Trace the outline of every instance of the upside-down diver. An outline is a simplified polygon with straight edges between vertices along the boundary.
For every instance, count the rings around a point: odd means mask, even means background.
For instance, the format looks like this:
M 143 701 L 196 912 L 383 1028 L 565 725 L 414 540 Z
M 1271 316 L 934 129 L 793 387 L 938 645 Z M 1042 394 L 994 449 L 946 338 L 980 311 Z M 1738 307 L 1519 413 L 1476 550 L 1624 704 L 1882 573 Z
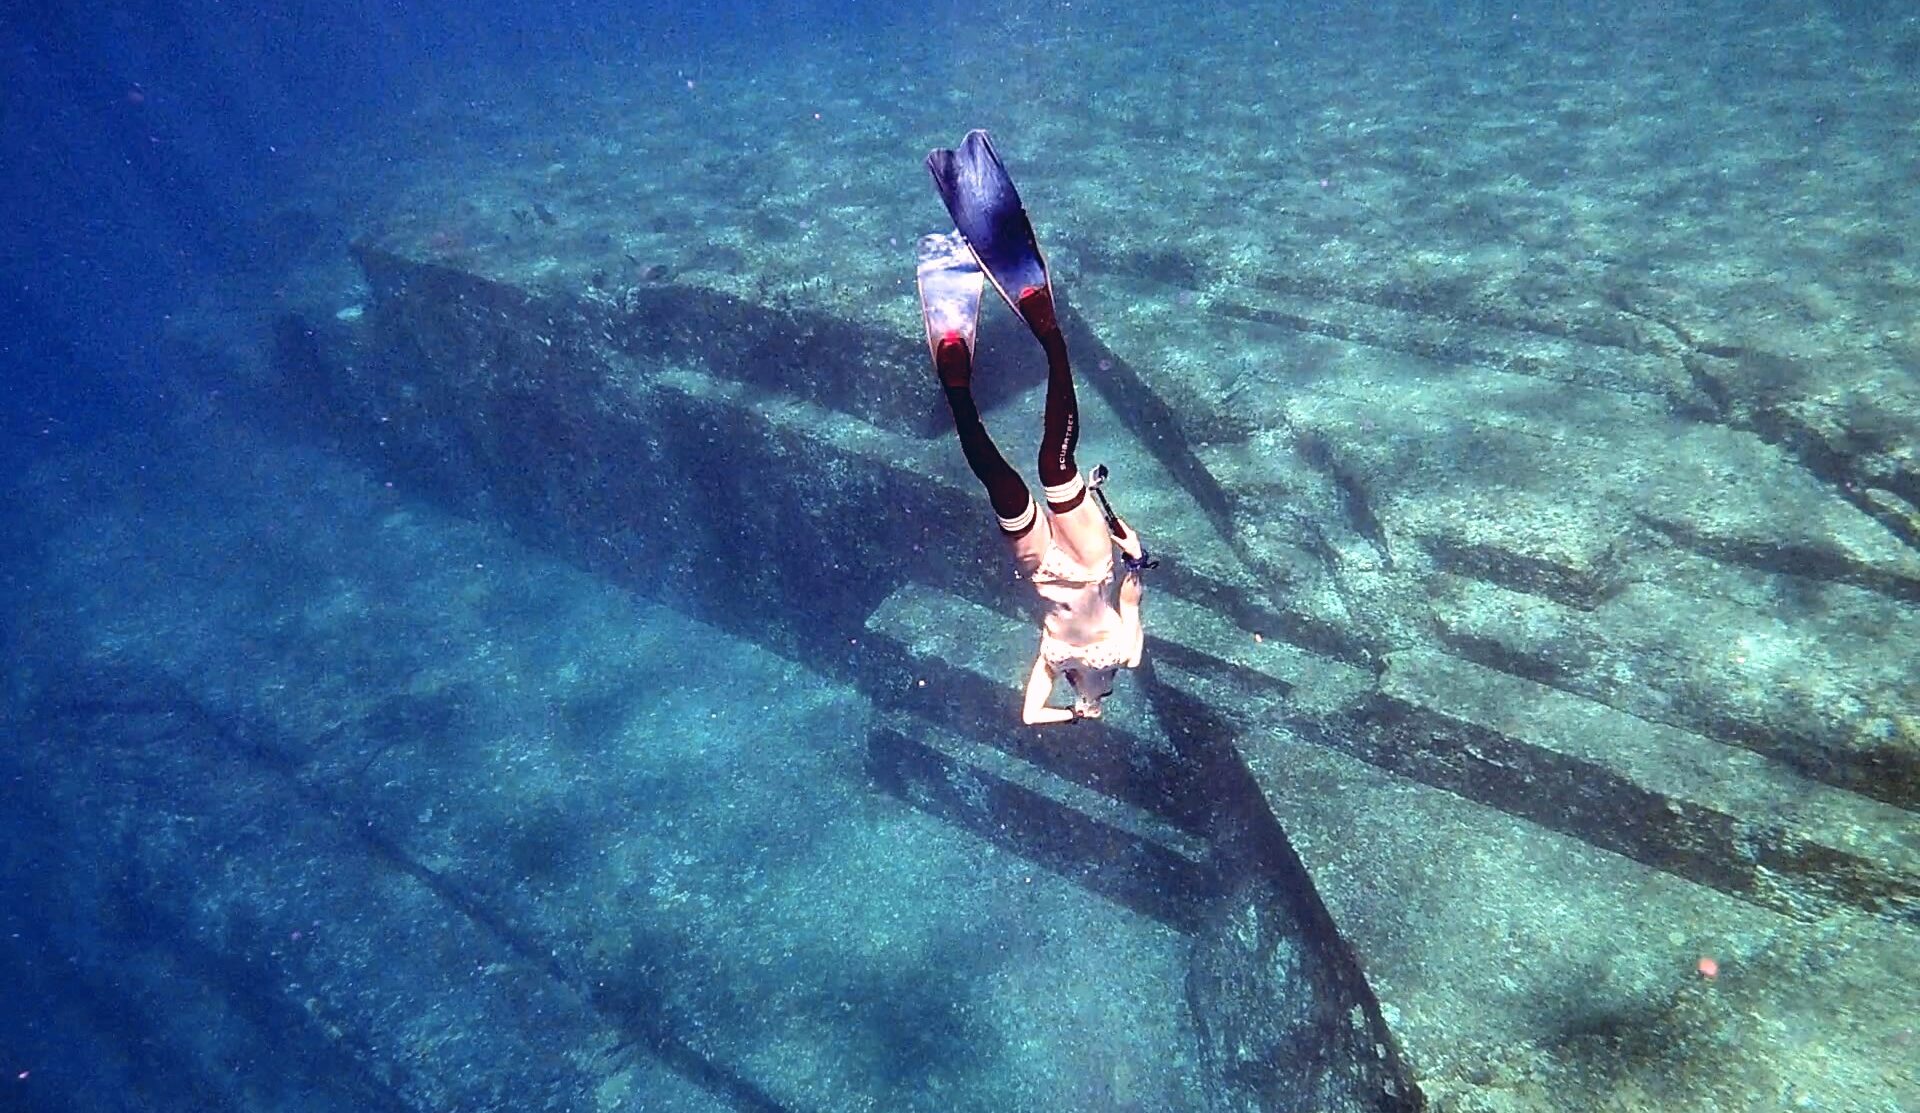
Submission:
M 1079 429 L 1074 382 L 1045 261 L 1014 185 L 985 131 L 970 131 L 959 148 L 934 150 L 926 161 L 957 230 L 923 237 L 918 248 L 918 284 L 929 349 L 969 467 L 984 487 L 1018 566 L 1042 600 L 1040 647 L 1026 684 L 1022 718 L 1030 725 L 1099 719 L 1119 668 L 1138 667 L 1143 649 L 1141 571 L 1153 567 L 1136 532 L 1114 513 L 1100 489 L 1104 468 L 1095 468 L 1092 483 L 1080 473 L 1074 455 Z M 989 437 L 971 391 L 976 331 L 984 274 L 1038 339 L 1047 357 L 1048 373 L 1038 473 L 1045 501 L 1041 507 Z M 1074 694 L 1071 709 L 1048 706 L 1057 678 L 1064 677 Z M 1114 587 L 1114 547 L 1121 549 L 1126 571 Z

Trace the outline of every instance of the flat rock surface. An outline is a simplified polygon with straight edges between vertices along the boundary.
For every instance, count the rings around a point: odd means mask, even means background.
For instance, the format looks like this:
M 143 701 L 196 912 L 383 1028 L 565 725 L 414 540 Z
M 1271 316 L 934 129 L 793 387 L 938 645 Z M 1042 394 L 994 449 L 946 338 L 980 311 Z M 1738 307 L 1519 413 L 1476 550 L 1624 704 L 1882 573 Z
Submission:
M 1085 336 L 1082 377 L 1127 414 L 1131 381 L 1165 403 L 1169 426 L 1135 430 L 1150 454 L 1198 459 L 1203 473 L 1173 475 L 1176 490 L 1211 482 L 1233 500 L 1228 532 L 1275 596 L 1347 631 L 1368 654 L 1434 643 L 1433 570 L 1455 572 L 1582 609 L 1594 653 L 1633 670 L 1623 693 L 1588 660 L 1547 660 L 1550 682 L 1740 743 L 1901 804 L 1915 803 L 1920 689 L 1884 664 L 1920 656 L 1911 616 L 1920 594 L 1920 366 L 1910 309 L 1920 302 L 1900 197 L 1915 159 L 1897 128 L 1917 110 L 1898 26 L 1883 35 L 1785 6 L 1762 6 L 1734 27 L 1703 9 L 1633 5 L 1604 14 L 1461 15 L 1441 37 L 1412 14 L 1302 16 L 1283 35 L 1252 14 L 1196 13 L 1181 30 L 1207 73 L 1154 63 L 1164 30 L 1088 8 L 1049 33 L 1048 67 L 1077 74 L 1070 84 L 1024 79 L 1021 116 L 996 128 Z M 1033 57 L 1000 28 L 942 58 L 845 59 L 800 50 L 778 69 L 598 82 L 590 72 L 560 76 L 539 106 L 477 101 L 428 113 L 362 221 L 370 244 L 617 311 L 658 289 L 705 291 L 761 312 L 776 336 L 817 318 L 857 330 L 860 357 L 777 386 L 806 396 L 809 378 L 869 380 L 875 398 L 924 381 L 909 279 L 914 236 L 943 222 L 916 162 L 923 148 L 954 141 L 980 88 L 962 75 L 971 50 Z M 1718 667 L 1714 650 L 1764 623 L 1804 661 L 1793 683 Z M 1837 643 L 1820 607 L 1724 605 L 1758 580 L 1778 596 L 1836 595 L 1882 645 L 1872 652 Z M 1664 584 L 1683 561 L 1668 631 L 1648 630 L 1639 607 L 1605 605 L 1632 583 Z M 508 159 L 486 159 L 472 132 L 489 127 L 541 137 Z
M 32 836 L 9 845 L 9 874 L 35 875 L 25 858 L 50 848 L 96 883 L 48 891 L 27 922 L 88 969 L 125 960 L 135 942 L 167 957 L 183 946 L 214 956 L 190 981 L 261 1005 L 215 1030 L 225 1053 L 172 1030 L 185 1055 L 246 1053 L 261 1040 L 286 1038 L 341 1072 L 327 1085 L 383 1108 L 1081 1108 L 1105 1099 L 1190 1109 L 1192 1043 L 1182 993 L 1186 951 L 1179 934 L 874 791 L 863 763 L 871 710 L 855 691 L 392 491 L 372 475 L 232 432 L 219 455 L 182 447 L 152 479 L 120 472 L 104 458 L 49 462 L 27 495 L 60 557 L 11 600 L 12 729 L 30 742 L 9 752 L 5 768 L 46 802 Z M 260 1029 L 284 1014 L 300 1022 L 282 1038 Z M 159 1010 L 171 990 L 159 984 L 137 999 Z M 170 925 L 156 938 L 132 931 L 137 920 Z M 88 492 L 87 510 L 62 508 L 73 490 Z M 118 919 L 88 920 L 105 903 Z
M 315 555 L 294 515 L 239 542 L 221 524 L 270 499 L 220 478 L 147 506 L 124 479 L 42 474 L 32 482 L 77 558 L 21 597 L 19 694 L 27 704 L 74 666 L 143 659 L 206 708 L 268 727 L 287 766 L 270 792 L 343 793 L 422 877 L 451 877 L 495 923 L 483 935 L 559 962 L 577 1031 L 621 1047 L 620 1017 L 670 1001 L 665 1039 L 775 1094 L 892 1094 L 889 1070 L 938 1056 L 896 1032 L 934 1028 L 1007 1051 L 987 1100 L 1179 1107 L 1179 1011 L 1129 1005 L 1068 1016 L 1085 979 L 1113 968 L 1163 988 L 1181 945 L 1160 927 L 1120 913 L 913 812 L 874 814 L 851 744 L 872 708 L 776 655 L 818 629 L 861 631 L 903 580 L 975 617 L 901 641 L 956 674 L 979 668 L 1010 591 L 986 570 L 982 510 L 940 421 L 912 299 L 913 240 L 946 224 L 918 160 L 975 125 L 991 126 L 1032 210 L 1067 308 L 1094 458 L 1116 462 L 1123 507 L 1172 559 L 1147 613 L 1167 683 L 1216 709 L 1376 981 L 1435 1104 L 1456 1110 L 1902 1108 L 1913 1105 L 1915 822 L 1920 774 L 1920 280 L 1913 248 L 1920 30 L 1907 15 L 1857 22 L 1801 5 L 1614 5 L 1606 11 L 1272 12 L 1161 12 L 1099 3 L 975 17 L 951 40 L 908 35 L 886 56 L 800 43 L 786 56 L 551 72 L 431 104 L 313 188 L 313 210 L 353 230 L 361 251 L 288 277 L 285 300 L 356 355 L 339 395 L 390 455 L 482 464 L 523 531 L 573 559 L 505 583 L 481 542 L 378 487 L 345 500 L 391 507 L 338 552 Z M 740 598 L 774 598 L 835 541 L 846 595 L 812 594 L 819 622 L 704 625 L 585 581 L 580 564 L 659 573 L 668 596 L 718 561 Z M 1024 461 L 1038 408 L 1032 347 L 989 305 L 981 392 L 990 423 Z M 842 932 L 851 878 L 949 925 Z M 684 554 L 686 510 L 720 504 L 759 548 Z M 780 975 L 811 954 L 829 969 L 872 958 L 877 982 L 809 996 Z M 1084 1030 L 1097 1061 L 1055 1075 L 1019 1034 Z M 675 824 L 674 808 L 778 856 L 719 861 Z M 632 1059 L 557 1069 L 554 1088 L 613 1085 Z M 893 508 L 894 549 L 837 527 Z M 391 737 L 490 739 L 445 754 L 388 746 Z M 338 900 L 426 900 L 346 876 Z M 679 502 L 647 502 L 653 474 L 697 478 Z M 794 1075 L 781 1049 L 826 1047 L 819 1078 Z M 85 516 L 56 505 L 66 489 L 126 502 Z M 1115 724 L 1157 742 L 1172 734 L 1137 705 Z M 675 807 L 634 815 L 622 801 L 673 784 Z M 386 549 L 443 554 L 440 568 L 383 566 Z M 880 831 L 920 857 L 917 871 L 868 842 Z M 1007 928 L 1051 919 L 1078 917 L 1072 937 Z M 660 695 L 640 713 L 617 695 L 637 686 Z M 400 1054 L 377 1042 L 350 1061 L 383 1064 Z M 839 794 L 793 799 L 803 780 Z M 660 933 L 624 930 L 634 908 Z

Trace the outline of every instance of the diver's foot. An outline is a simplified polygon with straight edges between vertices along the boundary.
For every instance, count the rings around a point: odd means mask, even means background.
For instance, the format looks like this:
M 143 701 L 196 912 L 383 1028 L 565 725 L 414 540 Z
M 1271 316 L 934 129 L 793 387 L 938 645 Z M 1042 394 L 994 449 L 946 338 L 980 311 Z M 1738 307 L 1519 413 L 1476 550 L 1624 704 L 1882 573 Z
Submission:
M 934 348 L 935 369 L 944 388 L 965 390 L 970 389 L 971 369 L 971 353 L 964 338 L 956 333 L 942 338 Z
M 1051 334 L 1058 334 L 1059 329 L 1054 302 L 1050 286 L 1028 287 L 1021 291 L 1014 303 L 1016 309 L 1035 334 L 1044 338 Z
M 962 237 L 956 232 L 924 236 L 918 246 L 917 278 L 927 342 L 938 376 L 945 387 L 965 389 L 970 383 L 972 351 L 985 278 Z

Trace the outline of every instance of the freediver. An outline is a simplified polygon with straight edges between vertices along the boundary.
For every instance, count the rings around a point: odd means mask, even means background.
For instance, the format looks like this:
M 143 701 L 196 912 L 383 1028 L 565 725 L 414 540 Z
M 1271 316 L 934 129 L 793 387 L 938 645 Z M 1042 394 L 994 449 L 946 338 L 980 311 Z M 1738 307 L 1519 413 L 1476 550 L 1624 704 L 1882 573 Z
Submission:
M 1138 534 L 1113 512 L 1100 487 L 1106 469 L 1096 467 L 1091 484 L 1073 458 L 1079 430 L 1075 387 L 1045 261 L 1017 192 L 986 131 L 973 130 L 957 149 L 935 149 L 926 162 L 956 227 L 954 232 L 923 237 L 918 248 L 918 284 L 929 349 L 968 464 L 985 489 L 1021 575 L 1034 587 L 1042 606 L 1040 647 L 1026 682 L 1022 719 L 1031 725 L 1099 719 L 1119 669 L 1138 667 L 1143 649 L 1141 572 L 1158 564 L 1147 556 Z M 1038 471 L 1045 502 L 1038 506 L 1020 476 L 1001 455 L 985 428 L 971 391 L 972 363 L 984 274 L 1038 339 L 1047 357 L 1048 373 Z M 1074 697 L 1070 709 L 1048 705 L 1058 678 L 1065 678 Z M 1121 549 L 1125 572 L 1114 586 L 1114 547 Z

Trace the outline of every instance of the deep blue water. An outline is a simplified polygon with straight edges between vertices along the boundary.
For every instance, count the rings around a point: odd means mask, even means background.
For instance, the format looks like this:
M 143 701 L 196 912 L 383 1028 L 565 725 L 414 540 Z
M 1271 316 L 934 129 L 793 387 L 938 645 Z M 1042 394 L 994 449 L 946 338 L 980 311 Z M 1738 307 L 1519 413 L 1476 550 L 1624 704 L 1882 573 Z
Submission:
M 6 278 L 0 293 L 0 347 L 9 386 L 0 415 L 10 454 L 36 439 L 90 435 L 148 414 L 177 378 L 154 354 L 166 318 L 208 291 L 264 283 L 313 230 L 274 223 L 307 170 L 427 94 L 488 98 L 517 72 L 586 59 L 681 58 L 694 65 L 705 47 L 764 39 L 771 51 L 795 37 L 884 35 L 897 17 L 853 4 L 648 9 L 645 5 L 568 3 L 541 7 L 439 3 L 291 3 L 265 10 L 210 0 L 181 3 L 33 3 L 10 6 L 0 19 L 4 83 L 0 88 L 0 252 Z
M 682 59 L 691 71 L 716 47 L 775 66 L 788 44 L 832 40 L 855 56 L 888 58 L 909 43 L 971 40 L 1013 29 L 1042 42 L 1066 25 L 1097 40 L 1102 31 L 1068 4 L 1058 11 L 933 4 L 909 11 L 886 4 L 701 5 L 698 11 L 620 4 L 289 3 L 264 11 L 210 0 L 179 3 L 33 3 L 11 6 L 0 20 L 0 55 L 5 61 L 0 118 L 0 251 L 7 276 L 0 297 L 0 342 L 10 384 L 0 418 L 11 449 L 32 438 L 83 435 L 147 413 L 173 377 L 154 357 L 155 329 L 195 294 L 224 285 L 267 282 L 289 247 L 312 230 L 274 226 L 275 216 L 307 169 L 428 93 L 485 98 L 520 73 L 581 60 Z M 1440 40 L 1500 24 L 1499 4 L 1369 5 L 1358 21 L 1339 5 L 1313 4 L 1275 8 L 1276 48 L 1314 54 L 1318 12 L 1338 15 L 1345 30 L 1379 17 L 1384 50 L 1414 54 L 1422 34 Z M 1856 36 L 1862 52 L 1883 52 L 1912 72 L 1905 39 L 1889 34 L 1906 14 L 1897 2 L 1812 5 Z M 1607 5 L 1533 6 L 1528 19 L 1608 19 Z M 1727 83 L 1744 81 L 1737 58 L 1727 58 Z M 1206 59 L 1178 56 L 1168 62 L 1205 67 Z M 1742 9 L 1730 4 L 1724 16 L 1737 26 Z

